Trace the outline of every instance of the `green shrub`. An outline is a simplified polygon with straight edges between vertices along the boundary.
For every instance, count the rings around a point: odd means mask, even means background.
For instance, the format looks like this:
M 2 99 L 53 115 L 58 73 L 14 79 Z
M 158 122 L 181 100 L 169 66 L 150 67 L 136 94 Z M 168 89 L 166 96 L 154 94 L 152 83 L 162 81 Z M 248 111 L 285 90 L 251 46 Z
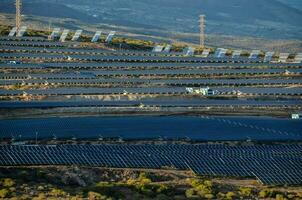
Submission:
M 250 197 L 252 193 L 252 189 L 250 188 L 241 187 L 239 190 L 241 190 L 239 192 L 241 196 L 246 197 Z
M 194 189 L 192 187 L 191 189 L 187 189 L 185 193 L 185 194 L 187 198 L 192 198 L 196 196 L 196 193 Z
M 10 178 L 5 178 L 1 180 L 1 182 L 2 186 L 7 187 L 13 187 L 11 186 L 15 185 L 15 181 Z
M 55 188 L 50 191 L 50 195 L 57 197 L 62 197 L 66 196 L 66 192 L 60 189 Z
M 148 175 L 147 174 L 143 172 L 141 173 L 140 174 L 138 178 L 138 179 L 141 184 L 148 184 L 152 182 L 150 178 L 146 176 Z
M 233 192 L 228 192 L 226 195 L 226 199 L 231 200 L 235 198 L 236 194 Z
M 260 191 L 258 195 L 260 198 L 275 198 L 276 194 L 276 191 L 269 189 L 264 189 Z
M 156 193 L 165 193 L 169 190 L 168 186 L 161 184 L 160 184 L 156 190 Z
M 209 199 L 214 199 L 215 196 L 212 194 L 206 194 L 205 193 L 204 198 Z
M 5 198 L 9 197 L 9 193 L 10 195 L 9 190 L 5 189 L 1 189 L 0 192 L 0 198 Z
M 276 200 L 287 200 L 287 198 L 283 197 L 285 196 L 281 194 L 277 194 L 276 196 Z

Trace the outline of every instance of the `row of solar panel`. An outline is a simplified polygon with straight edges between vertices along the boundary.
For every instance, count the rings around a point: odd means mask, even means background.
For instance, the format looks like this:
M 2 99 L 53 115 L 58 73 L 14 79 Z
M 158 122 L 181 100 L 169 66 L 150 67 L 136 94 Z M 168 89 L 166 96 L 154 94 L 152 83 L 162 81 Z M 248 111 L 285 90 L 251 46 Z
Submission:
M 137 55 L 154 56 L 158 55 L 167 56 L 181 56 L 184 54 L 179 52 L 167 53 L 162 53 L 146 51 L 121 50 L 115 51 L 113 50 L 101 49 L 82 48 L 68 47 L 61 48 L 55 47 L 46 49 L 42 47 L 22 46 L 26 44 L 31 44 L 27 41 L 1 41 L 0 39 L 1 48 L 0 46 L 0 51 L 15 52 L 34 52 L 55 53 L 76 54 L 105 54 L 126 55 L 133 55 L 133 56 Z
M 302 85 L 301 79 L 164 79 L 160 80 L 150 79 L 140 79 L 136 78 L 126 79 L 84 79 L 82 78 L 78 79 L 73 77 L 69 79 L 71 77 L 64 77 L 59 79 L 52 77 L 43 78 L 36 76 L 30 76 L 30 79 L 16 80 L 1 80 L 2 77 L 0 77 L 0 86 L 19 85 L 80 85 L 111 85 L 109 86 L 125 84 L 132 85 L 154 85 L 185 86 L 245 86 L 268 85 L 278 85 L 280 86 L 297 85 L 295 86 Z
M 73 73 L 75 74 L 70 73 L 44 74 L 30 74 L 10 73 L 6 73 L 0 74 L 0 79 L 7 80 L 18 80 L 35 79 L 43 79 L 47 80 L 54 79 L 94 79 L 98 77 L 116 77 L 125 76 L 129 77 L 148 76 L 202 76 L 200 77 L 211 75 L 252 75 L 283 74 L 294 74 L 298 75 L 302 73 L 302 68 L 300 69 L 292 69 L 288 70 L 278 69 L 238 69 L 220 70 L 222 69 L 216 70 L 199 70 L 201 69 L 193 70 L 187 70 L 189 69 L 181 70 L 121 70 L 116 70 L 108 71 L 110 70 L 92 71 L 83 71 L 80 73 Z
M 59 88 L 43 89 L 21 90 L 10 90 L 0 89 L 0 96 L 9 96 L 32 95 L 44 95 L 48 96 L 57 95 L 106 95 L 111 94 L 116 95 L 139 94 L 157 94 L 161 95 L 176 94 L 182 94 L 180 95 L 190 94 L 187 88 L 181 87 L 152 87 L 136 88 L 132 87 L 116 88 L 80 88 L 82 87 L 73 88 L 67 87 L 69 88 Z M 221 87 L 217 88 L 210 88 L 216 91 L 220 94 L 224 95 L 233 94 L 238 94 L 238 93 L 250 95 L 283 95 L 300 96 L 302 93 L 302 88 L 272 88 L 266 87 L 262 88 L 252 87 L 238 87 L 234 88 L 230 87 Z
M 296 145 L 245 146 L 209 145 L 178 145 L 173 145 L 69 145 L 47 146 L 0 146 L 0 165 L 76 165 L 95 166 L 125 168 L 154 168 L 171 167 L 179 169 L 190 169 L 198 175 L 221 176 L 237 176 L 242 177 L 253 176 L 258 178 L 265 184 L 281 185 L 285 184 L 289 185 L 302 183 L 301 175 L 302 159 L 302 145 Z
M 234 68 L 238 69 L 251 68 L 249 69 L 260 68 L 276 68 L 281 69 L 298 68 L 302 67 L 302 64 L 292 63 L 285 64 L 279 63 L 271 63 L 263 65 L 263 63 L 145 63 L 147 62 L 140 63 L 118 62 L 91 62 L 87 63 L 79 62 L 48 62 L 46 63 L 22 63 L 16 64 L 4 63 L 0 63 L 0 69 L 177 69 L 184 68 L 191 69 L 189 68 L 198 69 L 198 68 L 205 69 L 234 69 Z
M 1 53 L 0 58 L 13 59 L 38 59 L 57 60 L 80 61 L 94 61 L 127 62 L 190 62 L 192 63 L 197 62 L 212 63 L 210 62 L 223 63 L 231 63 L 235 62 L 242 63 L 256 63 L 263 62 L 258 58 L 253 59 L 241 58 L 236 59 L 228 58 L 213 58 L 191 57 L 183 57 L 151 56 L 127 56 L 123 55 L 119 56 L 110 55 L 112 56 L 102 55 L 70 55 L 68 56 L 60 54 L 54 54 L 32 53 Z
M 158 45 L 153 48 L 152 52 L 155 53 L 165 55 L 172 55 L 170 54 L 169 54 L 172 47 L 171 45 L 167 45 L 164 49 L 164 46 Z M 225 57 L 228 50 L 228 49 L 221 48 L 217 48 L 214 54 L 215 59 L 216 58 L 223 58 Z M 281 62 L 286 63 L 288 60 L 290 54 L 288 53 L 280 53 L 279 55 L 278 62 Z M 193 56 L 195 51 L 194 47 L 189 47 L 184 49 L 183 55 L 188 56 Z M 263 62 L 271 62 L 275 53 L 273 52 L 266 52 L 264 58 Z M 259 50 L 253 50 L 250 54 L 248 58 L 251 59 L 257 59 L 259 56 L 261 51 Z M 234 50 L 232 53 L 231 58 L 233 59 L 237 59 L 241 57 L 242 50 Z M 49 37 L 52 41 L 56 36 L 57 38 L 60 31 L 60 28 L 56 28 Z M 64 42 L 70 30 L 66 29 L 65 28 L 59 41 Z M 93 37 L 91 41 L 92 42 L 96 42 L 98 41 L 100 37 L 102 32 L 101 31 L 97 31 Z M 298 53 L 295 57 L 294 62 L 297 63 L 301 63 L 302 61 L 302 53 Z M 82 32 L 82 30 L 77 30 L 75 34 L 72 39 L 72 41 L 74 41 L 78 40 Z M 115 31 L 111 31 L 107 37 L 105 41 L 110 43 L 115 34 Z M 210 49 L 204 49 L 201 56 L 204 57 L 208 57 L 210 53 Z M 12 43 L 7 43 L 7 45 L 26 45 L 25 43 L 21 44 L 20 41 L 16 44 Z M 30 46 L 39 46 L 36 44 L 31 44 L 26 44 Z M 71 53 L 71 52 L 75 53 L 75 51 L 67 51 L 61 50 L 67 53 L 67 52 Z M 50 44 L 44 45 L 40 43 L 41 46 L 50 46 Z M 61 46 L 56 44 L 55 44 L 54 46 Z M 10 40 L 3 40 L 6 41 L 10 42 Z M 138 53 L 136 54 L 142 54 L 140 53 L 136 52 Z M 146 54 L 146 53 L 143 52 L 141 53 Z M 51 50 L 47 52 L 51 52 Z M 178 53 L 174 53 L 172 54 L 176 54 Z M 83 51 L 86 52 L 87 54 L 87 51 Z M 147 54 L 150 55 L 150 53 Z
M 57 38 L 58 37 L 60 37 L 59 41 L 64 43 L 70 31 L 69 29 L 64 29 L 62 32 L 61 36 L 60 36 L 60 32 L 61 32 L 60 28 L 54 28 L 54 29 L 51 34 L 50 34 L 48 39 L 53 40 Z M 9 31 L 8 37 L 14 37 L 16 34 L 16 37 L 23 37 L 27 30 L 27 26 L 22 26 L 19 31 L 17 28 L 18 27 L 13 27 L 10 32 Z M 77 41 L 80 37 L 83 31 L 84 30 L 76 30 L 76 31 L 71 40 L 73 41 Z M 92 42 L 97 42 L 101 36 L 102 32 L 103 31 L 97 31 L 93 37 L 91 41 Z M 111 42 L 113 38 L 116 33 L 115 31 L 111 31 L 108 35 L 106 39 L 106 42 Z
M 106 55 L 131 55 L 136 56 L 134 55 L 155 56 L 159 55 L 174 56 L 179 56 L 184 54 L 182 53 L 176 53 L 170 54 L 169 51 L 163 51 L 167 53 L 164 53 L 156 51 L 151 52 L 137 51 L 113 51 L 101 49 L 97 49 L 77 48 L 49 48 L 47 49 L 39 47 L 33 47 L 15 46 L 18 45 L 22 45 L 22 43 L 14 41 L 8 41 L 6 42 L 0 42 L 2 44 L 0 48 L 0 51 L 9 52 L 22 52 L 35 53 L 33 52 L 40 53 L 53 53 L 76 54 L 86 54 L 99 55 L 97 54 Z M 280 53 L 278 62 L 282 63 L 286 63 L 288 58 L 290 54 L 288 53 Z M 271 54 L 264 56 L 264 62 L 268 62 L 272 61 L 273 56 L 272 52 L 268 52 Z M 215 58 L 224 58 L 225 56 L 225 52 L 223 56 L 222 56 L 219 48 L 212 57 Z M 240 58 L 240 54 L 234 58 L 234 54 L 232 57 L 233 59 L 237 58 L 236 59 Z M 253 55 L 249 58 L 258 58 L 258 56 Z M 296 58 L 300 57 L 298 53 Z M 205 56 L 203 57 L 209 57 L 209 55 Z M 270 60 L 268 57 L 270 55 Z M 296 62 L 298 62 L 299 63 L 297 59 Z
M 66 149 L 76 151 L 80 151 L 84 150 L 87 151 L 114 152 L 123 152 L 125 149 L 130 150 L 134 150 L 139 152 L 148 150 L 154 153 L 158 152 L 173 151 L 182 151 L 188 153 L 190 152 L 194 154 L 197 151 L 201 151 L 205 153 L 211 152 L 212 154 L 231 153 L 238 153 L 245 154 L 247 153 L 255 155 L 262 154 L 264 150 L 271 153 L 286 157 L 291 156 L 297 156 L 296 154 L 302 154 L 301 148 L 302 148 L 301 144 L 297 143 L 293 144 L 271 145 L 230 145 L 217 143 L 211 144 L 206 143 L 204 144 L 161 144 L 157 145 L 149 144 L 126 144 L 128 145 L 114 144 L 78 145 L 69 144 L 61 145 L 0 145 L 0 150 L 4 149 L 8 151 L 12 150 L 17 151 L 29 150 L 34 151 L 41 151 L 52 150 L 65 151 Z
M 240 100 L 184 100 L 180 101 L 170 100 L 162 101 L 164 100 L 154 100 L 152 101 L 143 100 L 139 101 L 25 101 L 27 102 L 21 101 L 0 101 L 0 108 L 10 109 L 23 108 L 41 108 L 64 107 L 95 107 L 112 106 L 116 107 L 121 106 L 137 106 L 141 105 L 153 107 L 193 107 L 224 106 L 261 106 L 259 107 L 266 106 L 291 106 L 298 107 L 302 105 L 302 101 L 297 100 L 285 101 L 263 101 L 257 100 L 259 101 L 248 100 L 244 101 Z

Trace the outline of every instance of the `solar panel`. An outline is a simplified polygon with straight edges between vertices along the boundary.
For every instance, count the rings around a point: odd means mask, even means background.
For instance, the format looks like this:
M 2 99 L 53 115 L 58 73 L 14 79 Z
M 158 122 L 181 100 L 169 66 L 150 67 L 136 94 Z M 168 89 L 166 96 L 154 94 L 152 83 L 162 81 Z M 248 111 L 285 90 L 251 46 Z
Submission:
M 253 50 L 250 55 L 249 58 L 250 59 L 257 59 L 259 57 L 260 51 L 261 50 Z
M 83 31 L 84 30 L 77 30 L 74 35 L 72 39 L 72 41 L 77 41 L 80 37 Z
M 184 49 L 184 55 L 187 56 L 193 56 L 195 52 L 195 48 L 191 47 L 188 47 Z
M 240 57 L 240 56 L 242 52 L 242 50 L 234 50 L 232 54 L 232 58 L 235 59 L 241 58 Z
M 15 27 L 13 27 L 10 32 L 8 36 L 11 37 L 12 37 L 16 34 L 17 28 Z
M 204 49 L 201 56 L 205 58 L 207 58 L 210 52 L 210 50 L 208 49 Z
M 164 48 L 164 46 L 158 45 L 157 45 L 153 48 L 152 52 L 158 52 L 156 53 L 161 52 L 162 52 Z
M 288 58 L 290 54 L 288 53 L 280 53 L 279 57 L 278 62 L 285 63 L 286 63 Z
M 27 26 L 22 26 L 18 32 L 16 36 L 19 37 L 23 37 L 27 29 Z
M 71 30 L 65 29 L 64 29 L 62 34 L 60 38 L 61 43 L 62 42 L 65 42 L 66 39 L 70 31 Z
M 227 49 L 222 48 L 218 48 L 215 52 L 214 57 L 219 58 L 224 58 L 227 51 Z
M 50 40 L 54 40 L 55 38 L 59 37 L 60 29 L 61 28 L 54 28 L 50 36 L 49 37 Z
M 302 61 L 302 53 L 297 53 L 299 54 L 296 54 L 294 61 L 294 63 L 301 63 Z
M 168 45 L 164 48 L 163 52 L 168 53 L 171 51 L 172 45 Z
M 158 145 L 150 144 L 128 144 L 124 145 L 114 144 L 90 145 L 70 145 L 66 144 L 53 146 L 47 145 L 0 145 L 0 164 L 3 166 L 26 165 L 82 165 L 103 167 L 132 168 L 150 168 L 155 169 L 164 167 L 173 167 L 177 169 L 189 169 L 198 175 L 231 176 L 242 177 L 253 176 L 261 181 L 261 183 L 269 185 L 298 185 L 302 183 L 302 175 L 301 166 L 302 160 L 300 156 L 302 146 L 297 144 L 287 145 L 262 145 L 244 146 L 238 145 L 232 146 L 221 144 L 198 144 L 194 145 L 184 144 L 162 144 Z
M 110 43 L 115 35 L 116 33 L 116 31 L 110 31 L 110 32 L 107 37 L 105 41 L 106 43 Z
M 264 59 L 264 62 L 271 62 L 274 54 L 274 52 L 266 52 Z
M 96 31 L 96 32 L 91 41 L 91 42 L 95 42 L 94 43 L 98 41 L 100 39 L 102 32 L 103 31 Z

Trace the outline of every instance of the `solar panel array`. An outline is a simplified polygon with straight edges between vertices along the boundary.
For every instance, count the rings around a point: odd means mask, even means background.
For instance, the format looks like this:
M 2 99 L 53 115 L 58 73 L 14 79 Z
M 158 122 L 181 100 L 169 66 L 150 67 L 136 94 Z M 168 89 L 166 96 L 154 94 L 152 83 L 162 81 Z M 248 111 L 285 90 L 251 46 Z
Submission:
M 227 49 L 222 48 L 218 48 L 215 53 L 214 56 L 214 57 L 219 58 L 224 58 L 227 52 Z
M 27 26 L 22 26 L 19 31 L 18 31 L 16 36 L 19 37 L 23 37 L 26 32 L 27 28 Z
M 13 27 L 9 33 L 8 35 L 9 37 L 13 37 L 16 33 L 17 29 L 17 27 Z
M 92 100 L 88 101 L 28 101 L 30 102 L 22 101 L 0 101 L 0 108 L 3 109 L 29 108 L 44 108 L 67 107 L 95 107 L 112 106 L 116 107 L 121 106 L 136 106 L 142 104 L 146 106 L 157 107 L 181 107 L 185 106 L 194 107 L 201 107 L 218 106 L 216 105 L 223 106 L 251 106 L 255 107 L 276 106 L 286 106 L 297 107 L 302 104 L 302 100 L 297 100 L 293 101 L 289 100 L 277 101 L 270 101 L 266 100 L 262 101 L 258 100 L 257 101 L 251 100 L 247 101 L 237 100 L 142 100 L 136 101 L 132 100 L 114 101 L 95 101 Z
M 50 36 L 49 37 L 50 40 L 54 40 L 55 38 L 59 37 L 60 29 L 61 28 L 54 28 Z
M 184 49 L 184 55 L 187 56 L 194 56 L 195 50 L 196 49 L 192 47 L 188 47 Z
M 280 53 L 278 62 L 285 63 L 286 63 L 288 58 L 290 54 L 288 53 Z
M 60 42 L 65 42 L 66 39 L 70 31 L 71 30 L 65 29 L 64 29 L 62 34 L 60 38 Z
M 96 31 L 96 32 L 91 41 L 92 42 L 96 42 L 100 39 L 102 32 L 103 31 Z
M 261 50 L 252 50 L 252 52 L 250 54 L 249 59 L 257 59 L 259 57 L 260 51 Z
M 240 56 L 242 52 L 242 50 L 234 50 L 232 54 L 232 58 L 235 59 L 241 58 L 240 57 Z
M 110 32 L 107 37 L 105 41 L 107 43 L 113 42 L 112 41 L 112 40 L 116 33 L 116 31 L 110 31 Z
M 202 51 L 202 55 L 201 56 L 205 58 L 207 58 L 209 56 L 210 52 L 210 50 L 209 49 L 205 49 Z
M 163 52 L 168 53 L 170 53 L 172 46 L 173 45 L 168 45 L 164 48 Z
M 154 52 L 158 53 L 163 51 L 164 47 L 165 46 L 157 45 L 153 48 L 152 52 Z
M 72 41 L 77 41 L 80 37 L 83 31 L 84 30 L 77 30 L 72 38 Z
M 297 63 L 302 63 L 302 53 L 298 53 L 295 57 L 294 62 Z
M 266 52 L 264 59 L 264 62 L 271 62 L 273 58 L 274 52 Z
M 129 144 L 125 145 L 106 145 L 37 145 L 26 145 L 22 146 L 0 145 L 0 166 L 41 165 L 80 165 L 96 167 L 135 168 L 148 168 L 159 169 L 165 167 L 180 169 L 192 170 L 195 174 L 203 176 L 251 177 L 257 177 L 263 184 L 272 185 L 291 185 L 302 184 L 302 145 L 295 144 L 285 145 L 266 145 L 234 146 L 219 144 L 210 144 L 182 145 L 178 144 L 156 145 L 147 144 L 133 145 Z

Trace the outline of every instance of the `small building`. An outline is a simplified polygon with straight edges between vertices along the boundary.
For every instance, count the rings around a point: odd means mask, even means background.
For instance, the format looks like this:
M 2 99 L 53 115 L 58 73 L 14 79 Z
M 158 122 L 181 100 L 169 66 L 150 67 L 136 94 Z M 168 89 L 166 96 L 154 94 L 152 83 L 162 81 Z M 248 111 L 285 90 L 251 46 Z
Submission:
M 198 94 L 206 96 L 210 96 L 218 94 L 217 93 L 217 91 L 209 88 L 210 87 L 205 87 L 207 88 L 186 88 L 186 91 L 193 94 Z
M 300 119 L 300 118 L 302 114 L 292 114 L 291 117 L 293 119 Z

